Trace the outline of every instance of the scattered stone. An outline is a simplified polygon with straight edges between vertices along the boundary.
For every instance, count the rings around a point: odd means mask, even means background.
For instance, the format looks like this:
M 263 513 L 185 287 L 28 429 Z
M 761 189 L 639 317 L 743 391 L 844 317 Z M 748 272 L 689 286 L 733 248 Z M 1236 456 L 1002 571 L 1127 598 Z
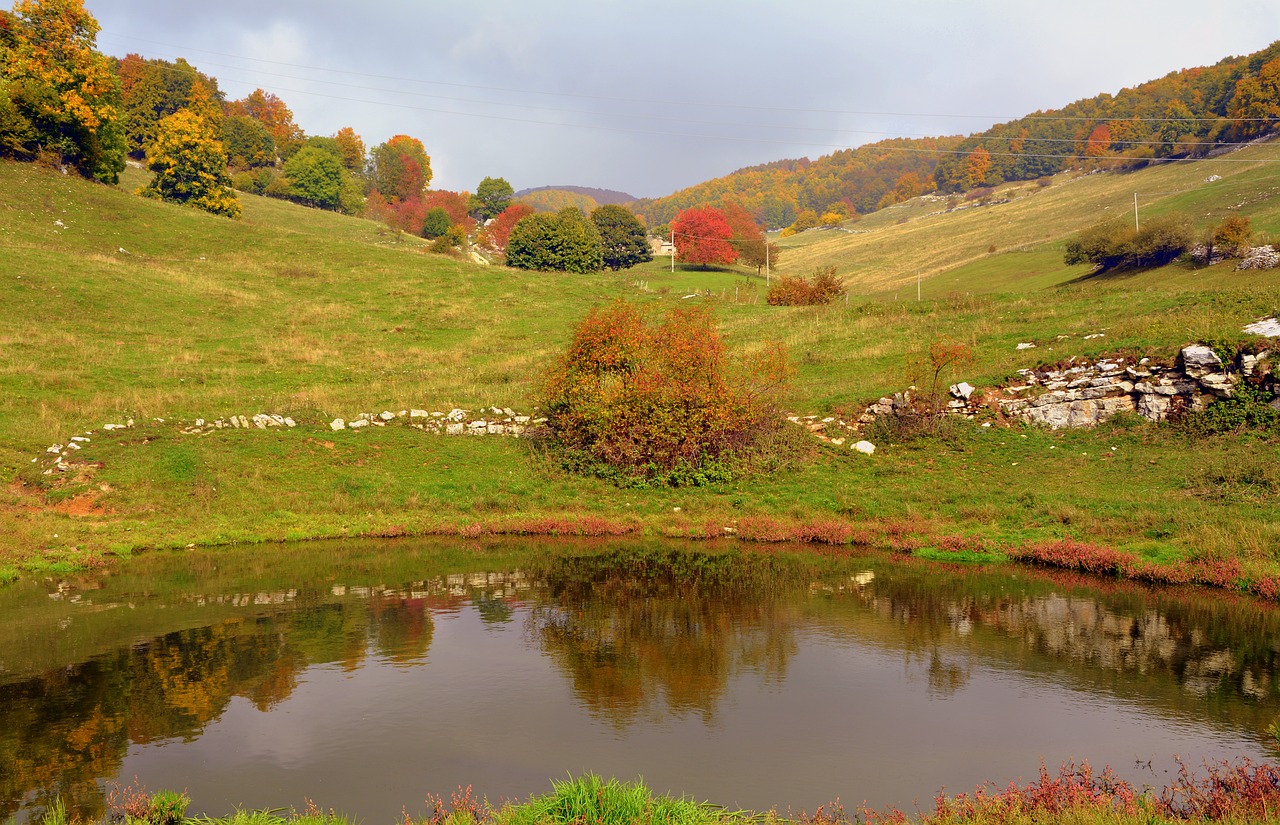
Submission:
M 446 435 L 463 435 L 466 426 L 460 422 L 451 422 L 446 425 Z
M 290 417 L 286 417 L 282 420 L 287 427 L 292 428 L 296 427 L 296 421 Z
M 428 413 L 424 410 L 417 409 L 413 409 L 409 411 L 409 415 L 411 419 L 426 418 L 428 417 Z
M 864 440 L 860 440 L 853 445 L 853 449 L 866 455 L 871 455 L 876 451 L 876 446 L 871 442 Z
M 335 418 L 329 425 L 332 431 L 337 431 L 342 430 L 346 428 L 346 422 L 341 418 Z
M 1036 348 L 1036 344 L 1032 343 L 1020 343 L 1015 347 L 1018 351 Z
M 370 422 L 366 419 L 361 418 L 356 420 L 351 421 L 348 425 L 350 429 L 360 429 L 369 426 Z
M 950 387 L 950 393 L 955 397 L 967 401 L 976 389 L 975 387 L 966 382 L 961 382 Z
M 384 411 L 377 416 L 384 422 L 388 422 L 393 420 L 397 417 L 395 414 L 389 411 Z

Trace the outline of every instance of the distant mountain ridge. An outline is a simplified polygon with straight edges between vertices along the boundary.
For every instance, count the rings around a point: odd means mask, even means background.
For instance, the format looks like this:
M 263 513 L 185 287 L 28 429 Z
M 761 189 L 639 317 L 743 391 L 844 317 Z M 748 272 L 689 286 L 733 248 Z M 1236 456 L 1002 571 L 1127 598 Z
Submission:
M 612 189 L 597 189 L 593 187 L 571 187 L 567 184 L 566 187 L 537 187 L 522 190 L 516 193 L 516 200 L 533 207 L 540 212 L 555 212 L 567 206 L 576 206 L 586 213 L 598 206 L 613 204 L 623 207 L 637 199 L 634 195 Z
M 560 186 L 545 186 L 523 189 L 515 193 L 515 198 L 521 198 L 539 193 L 560 191 L 583 195 L 590 198 L 600 205 L 624 205 L 638 199 L 634 196 L 621 191 L 581 186 L 567 185 Z

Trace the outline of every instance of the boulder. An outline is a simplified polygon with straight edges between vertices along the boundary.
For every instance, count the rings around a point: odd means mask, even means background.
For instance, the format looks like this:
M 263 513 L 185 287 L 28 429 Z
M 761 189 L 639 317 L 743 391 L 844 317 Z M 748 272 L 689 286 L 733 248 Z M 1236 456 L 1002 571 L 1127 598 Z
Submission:
M 871 455 L 876 451 L 876 446 L 871 442 L 864 440 L 860 440 L 853 445 L 853 449 L 866 455 Z
M 331 429 L 335 431 L 342 430 L 346 428 L 346 424 L 344 420 L 340 418 L 335 418 L 330 424 Z
M 1199 379 L 1207 374 L 1223 372 L 1223 363 L 1215 351 L 1210 347 L 1202 345 L 1191 345 L 1183 348 L 1181 352 L 1184 366 L 1184 372 L 1190 377 Z

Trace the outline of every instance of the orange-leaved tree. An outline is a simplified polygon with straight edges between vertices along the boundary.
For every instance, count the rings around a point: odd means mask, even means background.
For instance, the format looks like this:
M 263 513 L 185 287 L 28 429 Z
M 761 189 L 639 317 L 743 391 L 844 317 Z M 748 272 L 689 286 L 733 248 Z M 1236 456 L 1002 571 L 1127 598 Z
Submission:
M 541 398 L 551 442 L 569 467 L 629 484 L 694 485 L 728 480 L 736 467 L 781 427 L 780 399 L 790 379 L 790 367 L 780 346 L 770 345 L 756 359 L 734 360 L 742 366 L 732 371 L 709 306 L 675 307 L 659 320 L 648 321 L 636 306 L 620 300 L 607 307 L 595 309 L 579 324 L 569 347 L 545 376 Z
M 247 116 L 261 123 L 272 136 L 277 150 L 282 157 L 289 157 L 301 147 L 306 137 L 305 133 L 294 121 L 292 112 L 282 99 L 274 94 L 257 89 L 245 98 L 228 104 L 228 114 Z
M 120 82 L 111 60 L 95 49 L 98 21 L 84 9 L 83 0 L 17 0 L 11 14 L 0 10 L 0 155 L 29 159 L 42 155 L 71 166 L 84 175 L 114 184 L 124 166 L 125 148 L 120 95 Z

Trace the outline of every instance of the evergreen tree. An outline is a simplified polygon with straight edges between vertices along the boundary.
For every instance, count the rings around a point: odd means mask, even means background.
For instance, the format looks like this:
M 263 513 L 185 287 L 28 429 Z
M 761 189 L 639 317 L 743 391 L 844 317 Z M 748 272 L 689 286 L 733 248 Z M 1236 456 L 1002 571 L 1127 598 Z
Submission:
M 604 205 L 591 212 L 591 219 L 600 237 L 604 265 L 615 271 L 652 260 L 652 254 L 644 227 L 630 211 L 619 205 Z

